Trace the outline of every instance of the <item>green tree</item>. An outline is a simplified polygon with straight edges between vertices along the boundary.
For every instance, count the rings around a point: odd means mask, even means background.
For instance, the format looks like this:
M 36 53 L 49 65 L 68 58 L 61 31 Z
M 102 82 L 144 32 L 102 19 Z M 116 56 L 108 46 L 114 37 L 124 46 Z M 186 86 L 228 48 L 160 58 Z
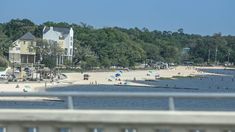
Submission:
M 56 41 L 50 41 L 39 39 L 38 38 L 36 47 L 33 47 L 37 50 L 38 56 L 38 57 L 41 61 L 42 64 L 45 64 L 45 66 L 49 67 L 51 70 L 55 68 L 56 66 L 56 61 L 58 57 L 63 55 L 64 51 L 59 45 Z
M 11 21 L 5 24 L 4 25 L 4 31 L 7 36 L 12 40 L 14 41 L 20 37 L 24 34 L 28 32 L 34 32 L 34 31 L 36 27 L 36 25 L 31 21 L 27 19 L 12 19 Z
M 10 22 L 0 24 L 0 54 L 2 57 L 7 55 L 8 50 L 12 43 L 14 41 L 20 37 L 25 33 L 30 31 L 38 38 L 42 38 L 42 31 L 44 26 L 66 27 L 68 28 L 72 27 L 74 31 L 74 53 L 73 60 L 74 64 L 82 66 L 85 69 L 92 69 L 98 66 L 102 68 L 109 68 L 110 66 L 133 67 L 138 63 L 142 63 L 148 60 L 153 63 L 160 61 L 181 63 L 181 52 L 183 48 L 188 47 L 190 48 L 189 56 L 189 60 L 198 63 L 203 63 L 209 60 L 214 62 L 216 60 L 220 62 L 227 62 L 229 57 L 230 62 L 235 62 L 235 36 L 227 35 L 229 36 L 224 36 L 220 33 L 216 33 L 212 36 L 204 36 L 184 33 L 182 28 L 176 31 L 159 31 L 157 30 L 151 31 L 146 28 L 141 29 L 137 28 L 126 29 L 117 27 L 109 28 L 101 28 L 97 29 L 85 23 L 75 24 L 71 24 L 64 22 L 46 22 L 40 25 L 36 25 L 31 21 L 27 19 L 12 19 Z M 48 61 L 48 65 L 52 65 L 53 60 L 58 54 L 58 43 L 55 49 L 49 44 L 41 44 L 46 48 L 40 51 L 38 47 L 38 53 L 43 54 L 43 59 Z

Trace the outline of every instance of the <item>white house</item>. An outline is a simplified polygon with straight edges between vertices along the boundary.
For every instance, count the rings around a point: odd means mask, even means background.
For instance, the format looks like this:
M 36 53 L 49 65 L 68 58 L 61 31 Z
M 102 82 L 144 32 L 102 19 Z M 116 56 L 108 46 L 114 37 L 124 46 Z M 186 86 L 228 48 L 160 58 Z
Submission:
M 64 55 L 58 58 L 57 59 L 57 64 L 64 64 L 64 60 L 66 59 L 70 61 L 72 61 L 73 51 L 73 35 L 74 33 L 72 28 L 68 28 L 54 27 L 47 27 L 45 26 L 43 30 L 43 40 L 54 41 L 55 41 L 59 44 L 62 49 L 64 49 Z

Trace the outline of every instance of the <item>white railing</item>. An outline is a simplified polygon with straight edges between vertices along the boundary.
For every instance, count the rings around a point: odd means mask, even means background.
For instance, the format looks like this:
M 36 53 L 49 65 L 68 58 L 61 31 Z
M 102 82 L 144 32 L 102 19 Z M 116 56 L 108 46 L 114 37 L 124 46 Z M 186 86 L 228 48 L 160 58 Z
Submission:
M 106 110 L 12 110 L 7 109 L 3 110 L 0 110 L 0 127 L 6 131 L 4 132 L 28 132 L 31 130 L 30 132 L 233 132 L 235 129 L 235 112 L 193 112 L 171 111 L 146 111 Z
M 115 97 L 124 98 L 122 97 L 129 98 L 168 98 L 168 104 L 169 110 L 174 111 L 175 109 L 175 99 L 222 99 L 235 99 L 235 93 L 178 93 L 180 92 L 172 93 L 157 93 L 143 92 L 139 93 L 137 92 L 133 93 L 129 92 L 44 92 L 18 93 L 11 92 L 7 93 L 0 93 L 0 97 L 65 97 L 68 99 L 67 106 L 68 109 L 74 109 L 73 97 L 104 97 L 108 98 L 111 97 Z
M 175 110 L 174 100 L 180 98 L 210 98 L 233 99 L 235 98 L 235 94 L 227 94 L 215 93 L 211 94 L 205 93 L 124 93 L 120 92 L 116 93 L 112 92 L 82 92 L 72 93 L 74 92 L 64 93 L 47 92 L 45 93 L 0 93 L 0 97 L 67 97 L 69 101 L 67 105 L 69 109 L 59 109 L 61 110 L 54 109 L 50 110 L 44 109 L 0 109 L 0 132 L 235 132 L 235 112 L 221 112 L 199 111 L 195 111 L 191 112 L 187 111 L 179 111 Z M 73 101 L 73 97 L 78 97 L 103 97 L 148 98 L 168 98 L 169 111 L 133 110 L 84 110 L 74 109 Z

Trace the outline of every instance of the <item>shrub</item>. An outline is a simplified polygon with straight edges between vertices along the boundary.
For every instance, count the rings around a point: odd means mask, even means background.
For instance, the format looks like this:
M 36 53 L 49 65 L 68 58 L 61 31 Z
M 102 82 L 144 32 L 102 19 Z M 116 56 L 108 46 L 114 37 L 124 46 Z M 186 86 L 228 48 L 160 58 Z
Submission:
M 8 67 L 8 60 L 5 58 L 1 56 L 0 57 L 0 67 L 6 67 L 4 68 Z

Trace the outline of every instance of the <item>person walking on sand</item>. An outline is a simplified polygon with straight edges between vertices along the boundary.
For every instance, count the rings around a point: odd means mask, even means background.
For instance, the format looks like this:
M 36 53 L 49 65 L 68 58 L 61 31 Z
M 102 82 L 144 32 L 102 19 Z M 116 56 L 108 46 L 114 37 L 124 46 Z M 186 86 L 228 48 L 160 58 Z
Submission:
M 133 80 L 136 81 L 136 77 L 135 76 Z

